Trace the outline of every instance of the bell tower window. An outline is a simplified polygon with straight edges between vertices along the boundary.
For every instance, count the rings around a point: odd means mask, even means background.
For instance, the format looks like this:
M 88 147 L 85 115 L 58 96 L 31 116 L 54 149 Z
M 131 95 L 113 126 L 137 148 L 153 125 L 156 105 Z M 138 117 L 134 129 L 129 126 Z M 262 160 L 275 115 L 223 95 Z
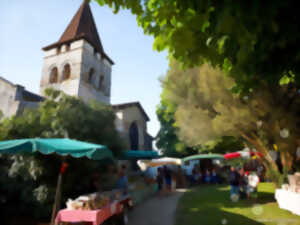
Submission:
M 95 69 L 91 68 L 88 75 L 88 79 L 87 82 L 91 84 L 92 84 L 92 83 L 94 79 L 94 70 Z
M 70 64 L 66 64 L 64 67 L 63 72 L 63 80 L 62 78 L 63 81 L 66 80 L 70 79 L 71 71 L 71 69 Z
M 50 81 L 49 79 L 50 84 L 57 83 L 58 81 L 58 71 L 57 67 L 55 67 L 51 70 L 50 77 Z
M 56 52 L 57 55 L 61 53 L 61 47 L 59 47 L 61 46 L 57 47 Z
M 67 52 L 70 51 L 70 43 L 66 45 L 66 50 Z
M 99 81 L 98 89 L 99 88 L 101 90 L 105 89 L 104 88 L 104 77 L 105 76 L 101 75 Z

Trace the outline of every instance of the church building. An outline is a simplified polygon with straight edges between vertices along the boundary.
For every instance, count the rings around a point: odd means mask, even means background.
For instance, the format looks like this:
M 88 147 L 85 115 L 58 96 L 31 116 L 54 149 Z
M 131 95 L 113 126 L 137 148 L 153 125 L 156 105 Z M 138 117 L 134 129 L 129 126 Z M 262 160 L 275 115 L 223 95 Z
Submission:
M 114 63 L 104 50 L 88 1 L 84 1 L 61 36 L 58 41 L 43 48 L 45 54 L 43 64 L 40 86 L 40 96 L 30 92 L 20 85 L 16 85 L 0 77 L 0 109 L 5 116 L 11 116 L 15 114 L 21 114 L 25 108 L 36 108 L 40 102 L 44 100 L 44 90 L 50 87 L 62 91 L 66 94 L 80 98 L 88 104 L 91 100 L 111 105 L 111 86 L 112 68 Z M 127 144 L 128 149 L 135 150 L 152 150 L 152 138 L 147 132 L 147 123 L 150 119 L 139 102 L 131 102 L 112 106 L 116 114 L 116 118 L 115 125 L 121 136 Z

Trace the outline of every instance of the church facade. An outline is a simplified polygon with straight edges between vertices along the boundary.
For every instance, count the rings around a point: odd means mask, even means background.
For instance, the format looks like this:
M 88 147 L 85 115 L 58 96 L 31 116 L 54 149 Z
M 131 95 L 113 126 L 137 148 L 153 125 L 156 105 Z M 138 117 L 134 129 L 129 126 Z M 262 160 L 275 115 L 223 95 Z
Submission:
M 43 48 L 45 54 L 43 64 L 40 86 L 40 96 L 30 92 L 20 85 L 16 85 L 0 77 L 0 109 L 5 116 L 11 116 L 15 114 L 21 114 L 25 108 L 36 108 L 40 102 L 44 100 L 44 91 L 48 88 L 53 88 L 62 91 L 66 94 L 80 98 L 88 104 L 91 100 L 111 105 L 111 84 L 112 68 L 114 63 L 105 52 L 100 39 L 88 1 L 84 1 L 75 15 L 58 41 Z M 152 138 L 147 132 L 147 124 L 149 118 L 139 102 L 131 102 L 112 106 L 116 114 L 115 126 L 127 145 L 128 149 L 137 150 L 152 150 Z

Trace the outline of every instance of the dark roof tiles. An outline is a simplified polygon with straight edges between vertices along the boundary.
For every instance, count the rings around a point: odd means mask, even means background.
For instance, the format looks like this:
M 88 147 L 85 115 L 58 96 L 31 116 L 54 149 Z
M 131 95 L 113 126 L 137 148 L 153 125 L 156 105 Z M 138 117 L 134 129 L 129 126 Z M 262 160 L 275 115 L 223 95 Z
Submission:
M 84 1 L 74 16 L 66 29 L 60 38 L 59 41 L 43 48 L 43 50 L 48 50 L 71 42 L 77 40 L 84 39 L 90 43 L 96 50 L 98 52 L 109 61 L 113 64 L 113 62 L 107 55 L 104 51 L 99 35 L 97 29 L 88 1 Z
M 127 108 L 135 106 L 139 108 L 142 113 L 142 114 L 146 120 L 146 121 L 150 121 L 150 119 L 139 102 L 128 102 L 130 103 L 116 104 L 112 105 L 113 109 L 115 109 L 115 110 Z

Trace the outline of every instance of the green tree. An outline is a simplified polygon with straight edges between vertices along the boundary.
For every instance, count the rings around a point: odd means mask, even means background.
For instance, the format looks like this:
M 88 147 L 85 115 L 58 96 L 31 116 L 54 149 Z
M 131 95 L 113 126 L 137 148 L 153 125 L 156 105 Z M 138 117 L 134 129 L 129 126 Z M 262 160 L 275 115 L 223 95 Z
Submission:
M 275 182 L 279 180 L 279 169 L 275 157 L 277 154 L 269 150 L 273 149 L 278 151 L 280 160 L 285 172 L 293 170 L 293 165 L 296 164 L 296 150 L 299 145 L 299 129 L 298 125 L 299 118 L 298 113 L 299 109 L 300 99 L 298 98 L 292 102 L 287 101 L 286 95 L 290 93 L 287 85 L 283 85 L 274 90 L 267 86 L 252 93 L 247 96 L 242 97 L 230 91 L 235 82 L 230 78 L 225 76 L 220 69 L 215 69 L 206 64 L 202 66 L 187 70 L 182 70 L 177 62 L 172 62 L 164 83 L 164 87 L 167 91 L 168 96 L 166 98 L 173 104 L 177 105 L 175 116 L 176 123 L 179 128 L 179 137 L 191 146 L 203 145 L 219 138 L 223 136 L 233 136 L 237 138 L 242 137 L 260 152 L 264 155 L 264 162 L 273 174 Z
M 166 157 L 184 157 L 190 155 L 197 154 L 198 152 L 197 147 L 193 148 L 187 146 L 184 142 L 179 140 L 177 136 L 177 132 L 178 128 L 175 125 L 175 120 L 174 116 L 176 109 L 166 102 L 167 101 L 162 100 L 156 111 L 158 119 L 160 123 L 160 129 L 157 136 L 156 141 L 157 139 L 156 145 L 163 153 Z M 163 98 L 163 94 L 161 97 Z
M 235 89 L 237 91 L 250 90 L 258 85 L 258 82 L 263 81 L 271 85 L 277 84 L 284 77 L 290 78 L 294 74 L 294 79 L 298 85 L 300 84 L 299 43 L 300 35 L 298 22 L 300 18 L 297 6 L 298 1 L 284 1 L 280 0 L 268 1 L 252 0 L 254 1 L 215 0 L 122 0 L 94 0 L 101 5 L 107 4 L 117 12 L 122 8 L 129 9 L 136 15 L 138 24 L 143 28 L 145 33 L 155 37 L 154 48 L 159 51 L 167 49 L 171 55 L 188 67 L 198 65 L 208 61 L 214 66 L 218 66 L 231 74 L 238 85 Z
M 242 140 L 231 136 L 226 136 L 210 141 L 209 144 L 194 146 L 188 146 L 182 138 L 181 141 L 178 135 L 179 128 L 176 126 L 175 113 L 177 109 L 176 105 L 171 103 L 167 98 L 167 94 L 168 90 L 164 88 L 161 98 L 161 102 L 157 109 L 156 113 L 160 123 L 160 128 L 159 132 L 157 136 L 157 141 L 156 145 L 163 153 L 165 155 L 169 157 L 184 157 L 195 154 L 198 154 L 202 152 L 220 153 L 224 153 L 236 151 L 243 149 L 244 145 Z
M 116 156 L 123 148 L 123 143 L 114 127 L 115 114 L 110 106 L 94 103 L 90 105 L 85 104 L 82 100 L 64 94 L 58 91 L 49 89 L 47 92 L 48 98 L 42 102 L 37 110 L 26 110 L 22 115 L 4 119 L 1 124 L 0 131 L 0 140 L 4 140 L 24 138 L 61 138 L 68 137 L 73 139 L 106 145 Z M 49 155 L 45 156 L 41 154 L 25 155 L 0 155 L 1 164 L 0 169 L 2 175 L 0 179 L 0 191 L 7 210 L 12 207 L 20 213 L 28 214 L 32 215 L 38 218 L 45 217 L 49 218 L 54 196 L 57 178 L 61 163 L 61 157 L 54 155 Z M 63 203 L 66 197 L 73 198 L 81 194 L 86 192 L 89 184 L 89 175 L 95 171 L 100 169 L 101 165 L 97 161 L 85 159 L 74 159 L 68 156 L 69 167 L 63 183 Z
M 96 143 L 105 145 L 116 154 L 122 149 L 122 142 L 114 126 L 115 115 L 111 107 L 109 106 L 94 102 L 89 105 L 86 104 L 81 100 L 74 97 L 68 96 L 56 90 L 48 89 L 47 92 L 48 98 L 40 104 L 40 107 L 36 110 L 26 110 L 22 116 L 15 116 L 3 120 L 0 130 L 0 140 L 6 140 L 19 138 L 52 137 L 68 137 L 74 139 Z

